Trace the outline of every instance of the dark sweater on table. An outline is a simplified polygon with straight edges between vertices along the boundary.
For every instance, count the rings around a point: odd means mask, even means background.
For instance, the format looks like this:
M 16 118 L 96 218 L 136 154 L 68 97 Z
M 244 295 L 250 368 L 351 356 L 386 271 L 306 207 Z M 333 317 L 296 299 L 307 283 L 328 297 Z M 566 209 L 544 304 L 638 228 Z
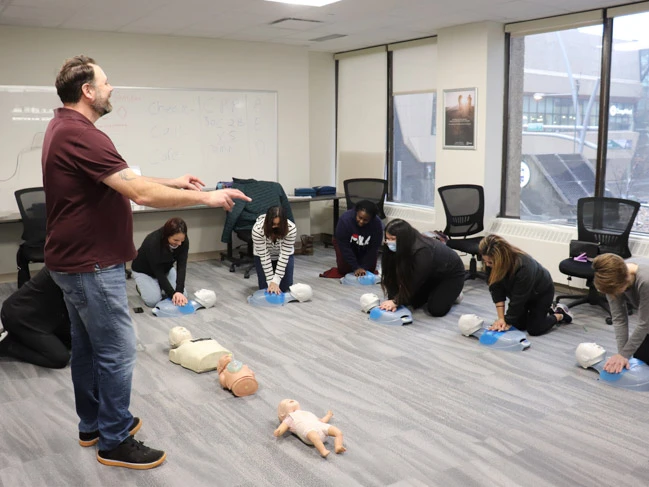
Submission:
M 509 297 L 509 304 L 504 319 L 507 324 L 517 325 L 526 312 L 529 303 L 533 302 L 538 296 L 545 293 L 553 284 L 552 278 L 549 272 L 531 256 L 525 254 L 520 256 L 520 265 L 511 274 L 500 281 L 492 284 L 489 289 L 494 303 L 503 302 Z
M 189 240 L 187 236 L 184 241 L 177 249 L 171 250 L 167 241 L 163 241 L 163 227 L 147 235 L 138 251 L 138 255 L 133 261 L 131 267 L 133 271 L 143 273 L 157 279 L 161 288 L 169 298 L 176 292 L 183 293 L 185 286 L 186 268 L 188 256 Z M 173 267 L 174 263 L 177 263 L 176 273 L 177 271 L 176 289 L 174 290 L 167 278 L 168 271 Z

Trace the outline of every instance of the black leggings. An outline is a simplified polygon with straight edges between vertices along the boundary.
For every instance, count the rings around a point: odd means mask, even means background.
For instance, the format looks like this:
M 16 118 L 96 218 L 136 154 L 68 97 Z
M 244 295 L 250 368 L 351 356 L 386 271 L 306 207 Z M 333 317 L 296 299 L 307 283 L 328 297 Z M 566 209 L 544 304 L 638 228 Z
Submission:
M 6 355 L 39 366 L 51 368 L 64 368 L 68 363 L 70 358 L 69 337 L 39 332 L 20 325 L 2 314 L 2 323 L 8 335 L 0 344 L 0 355 Z
M 545 292 L 536 296 L 534 300 L 528 301 L 525 307 L 525 312 L 519 320 L 519 323 L 513 326 L 523 331 L 527 331 L 530 336 L 538 336 L 546 333 L 558 322 L 552 311 L 551 307 L 554 297 L 554 285 L 552 284 Z
M 417 308 L 426 305 L 426 309 L 431 316 L 436 317 L 441 317 L 446 315 L 449 311 L 462 291 L 465 280 L 464 274 L 455 277 L 451 277 L 437 281 L 428 281 L 416 294 L 412 301 L 413 307 Z

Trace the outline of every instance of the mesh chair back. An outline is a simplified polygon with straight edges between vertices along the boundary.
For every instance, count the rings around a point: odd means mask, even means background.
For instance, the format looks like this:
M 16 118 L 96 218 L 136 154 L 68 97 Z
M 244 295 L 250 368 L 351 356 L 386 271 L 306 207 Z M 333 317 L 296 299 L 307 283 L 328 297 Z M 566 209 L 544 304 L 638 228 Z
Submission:
M 461 185 L 450 185 L 442 187 L 438 189 L 445 211 L 447 224 L 444 233 L 450 237 L 464 237 L 479 233 L 484 230 L 484 191 L 482 186 L 463 184 Z
M 578 238 L 581 240 L 600 243 L 600 253 L 614 253 L 624 258 L 632 257 L 628 244 L 630 233 L 640 207 L 640 202 L 625 199 L 602 197 L 589 197 L 578 199 Z
M 367 200 L 376 204 L 378 208 L 378 216 L 382 219 L 386 218 L 384 211 L 384 203 L 387 192 L 388 181 L 384 179 L 366 178 L 356 178 L 343 181 L 347 208 L 350 209 L 354 207 L 356 203 L 363 200 Z
M 44 244 L 46 235 L 46 217 L 45 194 L 43 187 L 36 187 L 18 190 L 14 193 L 20 213 L 23 225 L 23 230 L 22 239 L 30 246 L 41 246 Z

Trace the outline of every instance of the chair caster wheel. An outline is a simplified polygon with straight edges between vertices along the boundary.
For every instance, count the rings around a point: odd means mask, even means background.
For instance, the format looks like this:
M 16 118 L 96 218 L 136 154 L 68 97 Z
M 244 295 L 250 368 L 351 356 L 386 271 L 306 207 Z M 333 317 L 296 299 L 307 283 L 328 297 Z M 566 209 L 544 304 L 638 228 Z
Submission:
M 607 325 L 612 325 L 612 319 L 611 317 L 607 317 L 606 320 L 605 319 Z

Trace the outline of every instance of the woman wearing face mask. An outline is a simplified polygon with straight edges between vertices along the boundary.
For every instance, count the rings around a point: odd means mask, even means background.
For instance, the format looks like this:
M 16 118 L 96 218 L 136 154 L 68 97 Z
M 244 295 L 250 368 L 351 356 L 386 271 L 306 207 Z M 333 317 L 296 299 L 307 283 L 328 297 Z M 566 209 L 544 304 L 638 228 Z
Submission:
M 537 336 L 546 333 L 558 323 L 571 323 L 572 317 L 567 306 L 559 302 L 553 309 L 554 285 L 549 271 L 533 258 L 501 237 L 493 234 L 485 237 L 480 241 L 479 250 L 483 262 L 490 270 L 488 280 L 489 290 L 496 307 L 498 318 L 489 329 L 499 331 L 508 330 L 512 325 L 520 330 L 527 331 L 530 336 Z M 505 312 L 505 299 L 509 297 L 509 304 Z
M 388 299 L 381 304 L 379 308 L 393 312 L 400 304 L 417 308 L 425 305 L 427 311 L 434 317 L 440 317 L 446 315 L 454 303 L 459 301 L 465 278 L 465 267 L 457 253 L 438 240 L 425 237 L 404 220 L 394 219 L 387 224 L 385 230 L 385 243 L 382 255 L 382 287 Z
M 147 306 L 152 307 L 165 297 L 170 298 L 175 305 L 180 306 L 187 304 L 187 299 L 184 293 L 189 244 L 186 222 L 179 218 L 171 218 L 162 227 L 147 235 L 138 251 L 138 255 L 133 261 L 131 266 L 138 291 Z
M 268 289 L 268 292 L 277 294 L 288 291 L 293 282 L 294 254 L 294 248 L 297 232 L 295 224 L 287 218 L 283 207 L 279 206 L 270 207 L 266 214 L 258 217 L 252 229 L 253 251 L 255 258 L 255 265 L 260 289 Z

